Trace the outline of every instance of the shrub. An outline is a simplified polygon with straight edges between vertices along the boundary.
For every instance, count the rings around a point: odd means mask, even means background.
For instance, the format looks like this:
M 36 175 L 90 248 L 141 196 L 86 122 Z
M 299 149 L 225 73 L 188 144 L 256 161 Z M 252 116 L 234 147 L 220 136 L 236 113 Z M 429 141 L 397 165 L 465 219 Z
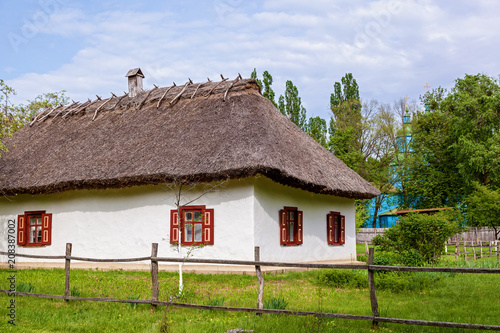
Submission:
M 374 257 L 373 263 L 374 265 L 389 266 L 396 266 L 398 263 L 398 258 L 399 258 L 396 254 L 388 252 L 381 252 L 380 254 L 376 254 Z
M 382 249 L 386 251 L 390 248 L 405 258 L 410 261 L 415 260 L 420 260 L 416 253 L 422 257 L 424 262 L 433 263 L 437 262 L 443 250 L 445 241 L 462 229 L 462 216 L 458 211 L 452 210 L 445 210 L 432 215 L 411 213 L 401 218 L 397 224 L 384 233 L 382 243 L 386 245 Z M 411 249 L 415 251 L 410 253 Z
M 410 249 L 410 250 L 402 252 L 399 257 L 401 258 L 399 260 L 402 265 L 407 266 L 416 267 L 420 267 L 424 265 L 425 264 L 425 260 L 423 256 L 417 251 L 414 249 Z

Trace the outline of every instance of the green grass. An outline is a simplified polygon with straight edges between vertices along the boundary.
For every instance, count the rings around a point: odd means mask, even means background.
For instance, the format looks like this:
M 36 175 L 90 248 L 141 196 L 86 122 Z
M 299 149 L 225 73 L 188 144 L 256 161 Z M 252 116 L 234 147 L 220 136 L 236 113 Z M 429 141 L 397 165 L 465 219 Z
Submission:
M 371 332 L 371 322 L 281 315 L 261 315 L 243 313 L 159 307 L 152 313 L 149 305 L 120 303 L 54 300 L 21 296 L 16 296 L 16 327 L 9 326 L 6 307 L 11 298 L 6 294 L 0 294 L 3 317 L 0 321 L 0 332 L 160 332 L 162 328 L 169 332 L 221 332 L 233 328 L 253 329 L 257 332 Z M 419 289 L 394 291 L 379 288 L 377 292 L 380 315 L 388 317 L 500 325 L 500 302 L 498 302 L 499 274 L 446 274 Z M 361 285 L 337 287 L 321 282 L 321 277 L 330 271 L 311 270 L 265 276 L 264 302 L 286 302 L 286 310 L 318 311 L 364 315 L 371 315 L 368 289 Z M 160 272 L 160 300 L 169 300 L 199 304 L 217 304 L 227 306 L 256 307 L 258 285 L 256 277 L 247 275 L 218 275 L 184 274 L 185 288 L 181 299 L 177 298 L 177 274 Z M 83 297 L 107 297 L 129 299 L 147 299 L 151 297 L 151 280 L 149 272 L 73 270 L 71 274 L 72 293 L 77 293 Z M 35 293 L 63 295 L 64 291 L 64 270 L 29 269 L 17 271 L 16 280 L 17 286 L 22 282 L 35 286 Z M 382 332 L 464 332 L 459 330 L 382 323 L 378 329 Z M 450 262 L 459 265 L 498 267 L 494 262 Z M 0 270 L 0 288 L 8 288 L 9 270 Z

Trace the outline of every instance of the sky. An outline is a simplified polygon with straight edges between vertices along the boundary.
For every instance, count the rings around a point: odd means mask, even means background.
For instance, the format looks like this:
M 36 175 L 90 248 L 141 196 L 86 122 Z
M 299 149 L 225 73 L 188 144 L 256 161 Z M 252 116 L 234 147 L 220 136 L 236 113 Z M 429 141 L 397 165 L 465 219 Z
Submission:
M 417 101 L 426 91 L 426 86 L 452 88 L 455 80 L 469 74 L 485 74 L 498 79 L 499 71 L 500 0 L 448 0 L 438 1 L 416 0 L 273 0 L 265 1 L 221 0 L 185 0 L 181 1 L 159 0 L 124 1 L 112 0 L 0 0 L 0 77 L 18 93 L 11 100 L 14 104 L 25 103 L 40 94 L 65 90 L 67 95 L 75 101 L 94 100 L 96 95 L 106 98 L 113 93 L 121 95 L 127 88 L 126 72 L 139 66 L 145 75 L 144 86 L 148 90 L 155 84 L 161 87 L 185 83 L 189 78 L 196 82 L 220 79 L 220 74 L 233 80 L 240 74 L 247 79 L 255 67 L 260 76 L 265 69 L 274 77 L 273 88 L 277 97 L 284 92 L 286 80 L 291 80 L 297 87 L 308 116 L 330 117 L 329 103 L 334 83 L 339 82 L 346 73 L 352 73 L 358 84 L 361 98 L 366 101 L 375 99 L 382 103 L 391 103 L 406 96 Z

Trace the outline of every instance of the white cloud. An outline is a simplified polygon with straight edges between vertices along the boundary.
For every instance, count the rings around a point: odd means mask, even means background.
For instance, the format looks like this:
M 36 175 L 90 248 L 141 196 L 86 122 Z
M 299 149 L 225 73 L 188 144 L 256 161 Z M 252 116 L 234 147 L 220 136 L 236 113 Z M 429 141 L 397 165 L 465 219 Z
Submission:
M 196 81 L 205 81 L 207 76 L 216 81 L 220 73 L 232 78 L 239 73 L 247 77 L 255 66 L 259 73 L 268 69 L 275 79 L 274 88 L 278 96 L 283 91 L 285 80 L 290 79 L 298 86 L 302 99 L 310 114 L 328 117 L 328 103 L 333 84 L 347 72 L 352 72 L 358 82 L 363 99 L 375 98 L 384 103 L 408 94 L 414 98 L 424 92 L 423 85 L 428 81 L 433 86 L 452 84 L 453 80 L 465 73 L 483 72 L 495 75 L 498 68 L 497 55 L 499 51 L 496 35 L 500 27 L 496 14 L 500 8 L 500 3 L 485 0 L 474 2 L 449 2 L 379 0 L 375 1 L 285 0 L 264 1 L 261 5 L 235 0 L 217 0 L 205 15 L 188 16 L 174 9 L 157 11 L 126 10 L 105 10 L 89 13 L 83 8 L 62 7 L 51 15 L 49 22 L 39 33 L 45 36 L 61 36 L 71 41 L 79 41 L 80 47 L 69 61 L 61 63 L 52 70 L 39 73 L 27 72 L 7 82 L 19 91 L 18 100 L 23 101 L 44 92 L 66 89 L 70 97 L 81 101 L 96 94 L 108 96 L 110 91 L 119 93 L 126 88 L 125 72 L 130 68 L 141 66 L 146 75 L 145 85 L 151 88 L 153 83 L 164 86 L 172 83 L 183 84 L 189 77 Z M 3 68 L 13 68 L 6 63 Z M 16 66 L 16 73 L 23 71 Z

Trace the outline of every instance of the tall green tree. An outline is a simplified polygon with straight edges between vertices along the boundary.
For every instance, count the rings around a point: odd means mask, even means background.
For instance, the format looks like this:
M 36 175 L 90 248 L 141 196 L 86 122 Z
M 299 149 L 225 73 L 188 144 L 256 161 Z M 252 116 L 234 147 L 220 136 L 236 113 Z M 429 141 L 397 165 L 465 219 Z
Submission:
M 363 104 L 360 99 L 358 85 L 351 73 L 347 73 L 342 79 L 334 84 L 334 91 L 330 98 L 332 114 L 329 130 L 330 131 L 329 148 L 334 154 L 360 175 L 379 189 L 383 193 L 374 200 L 375 210 L 373 224 L 376 224 L 378 211 L 383 203 L 394 191 L 394 178 L 391 174 L 391 165 L 395 152 L 392 143 L 395 139 L 396 131 L 395 118 L 388 108 L 373 100 Z
M 319 143 L 324 147 L 327 148 L 327 125 L 326 120 L 321 118 L 322 117 L 316 116 L 318 117 L 310 117 L 308 123 L 306 132 L 315 140 Z
M 412 207 L 425 208 L 451 206 L 464 202 L 467 196 L 475 191 L 475 183 L 482 185 L 488 184 L 494 191 L 500 188 L 500 88 L 494 79 L 482 74 L 476 75 L 467 75 L 462 79 L 457 79 L 454 87 L 448 95 L 443 89 L 435 90 L 425 98 L 426 104 L 431 106 L 428 112 L 418 114 L 412 124 L 412 154 L 408 161 L 409 180 L 408 185 Z
M 474 191 L 465 200 L 466 204 L 462 206 L 465 207 L 467 221 L 469 226 L 486 226 L 491 228 L 494 230 L 496 239 L 500 239 L 500 222 L 499 218 L 500 214 L 500 190 L 495 190 L 490 187 L 492 186 L 482 185 L 476 182 L 474 185 Z
M 291 121 L 304 131 L 308 132 L 307 131 L 306 113 L 306 109 L 302 106 L 301 101 L 297 87 L 293 83 L 293 82 L 287 79 L 284 95 L 280 95 L 278 102 L 278 108 L 280 112 L 287 116 Z
M 263 72 L 263 78 L 261 81 L 258 77 L 258 75 L 256 70 L 255 67 L 253 71 L 251 74 L 251 78 L 255 78 L 262 90 L 263 88 L 262 94 L 263 96 L 271 101 L 276 108 L 277 104 L 275 100 L 275 93 L 271 86 L 272 86 L 273 80 L 272 76 L 267 70 Z

